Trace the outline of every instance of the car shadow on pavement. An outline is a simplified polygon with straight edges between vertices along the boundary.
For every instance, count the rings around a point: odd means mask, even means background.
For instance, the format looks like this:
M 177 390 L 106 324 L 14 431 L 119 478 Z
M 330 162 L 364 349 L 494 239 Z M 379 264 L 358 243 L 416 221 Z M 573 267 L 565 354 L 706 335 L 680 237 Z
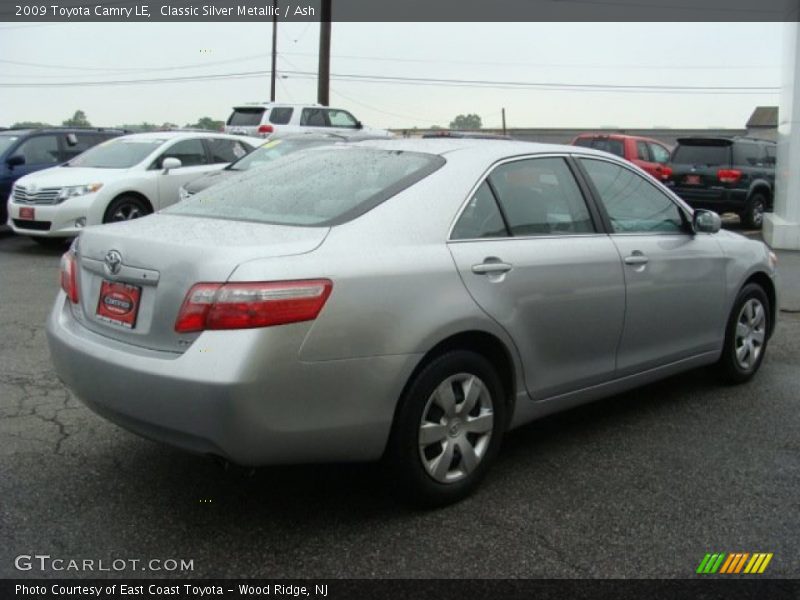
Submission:
M 197 525 L 204 522 L 212 523 L 220 513 L 225 515 L 226 527 L 232 530 L 270 521 L 303 519 L 306 524 L 316 522 L 322 527 L 333 518 L 337 523 L 378 521 L 419 511 L 400 500 L 381 464 L 330 464 L 248 468 L 231 465 L 210 457 L 200 457 L 125 434 L 124 451 L 119 444 L 109 450 L 120 454 L 112 458 L 114 470 L 103 475 L 126 487 L 132 485 L 137 490 L 150 490 L 135 501 L 136 506 L 163 501 L 177 509 L 168 516 Z M 476 496 L 495 493 L 505 477 L 536 477 L 529 469 L 551 450 L 566 446 L 579 447 L 587 437 L 607 434 L 639 420 L 646 429 L 661 412 L 670 412 L 688 396 L 706 393 L 719 387 L 714 377 L 702 370 L 696 370 L 661 382 L 538 420 L 508 433 L 496 464 Z M 153 490 L 168 497 L 153 500 Z M 469 504 L 475 501 L 474 496 L 463 502 Z M 150 514 L 148 519 L 159 519 L 158 515 Z

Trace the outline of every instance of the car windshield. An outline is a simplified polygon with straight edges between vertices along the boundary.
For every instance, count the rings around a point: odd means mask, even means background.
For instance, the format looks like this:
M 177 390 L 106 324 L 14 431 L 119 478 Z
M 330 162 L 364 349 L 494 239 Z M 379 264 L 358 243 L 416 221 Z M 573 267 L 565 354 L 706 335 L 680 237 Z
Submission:
M 303 149 L 307 149 L 313 147 L 332 144 L 336 140 L 273 140 L 259 147 L 245 156 L 228 166 L 227 169 L 237 171 L 245 171 L 255 167 L 260 167 L 265 165 L 284 155 Z
M 116 138 L 95 146 L 66 163 L 65 166 L 76 167 L 121 169 L 130 168 L 143 160 L 167 140 L 163 139 L 143 138 Z
M 262 168 L 255 169 L 231 181 L 212 186 L 188 199 L 165 210 L 164 213 L 290 225 L 313 226 L 328 226 L 348 221 L 366 212 L 441 167 L 446 162 L 442 157 L 428 154 L 342 146 L 331 146 L 300 151 L 277 159 Z
M 624 149 L 622 141 L 605 138 L 578 138 L 575 142 L 576 146 L 586 147 L 610 153 L 620 157 L 624 157 Z
M 19 138 L 19 136 L 5 135 L 0 135 L 0 155 L 4 154 Z
M 730 160 L 730 145 L 703 145 L 681 144 L 676 149 L 670 161 L 675 164 L 716 166 L 729 164 Z

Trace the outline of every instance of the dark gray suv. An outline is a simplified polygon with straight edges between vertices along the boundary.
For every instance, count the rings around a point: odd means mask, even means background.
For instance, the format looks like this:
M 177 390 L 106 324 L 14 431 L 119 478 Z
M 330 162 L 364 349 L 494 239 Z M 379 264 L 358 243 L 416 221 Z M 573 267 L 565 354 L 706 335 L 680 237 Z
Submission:
M 743 137 L 680 138 L 670 158 L 669 168 L 664 175 L 665 184 L 693 207 L 713 210 L 719 213 L 734 212 L 740 215 L 743 225 L 750 228 L 761 228 L 764 212 L 772 209 L 775 172 L 776 144 L 770 141 Z

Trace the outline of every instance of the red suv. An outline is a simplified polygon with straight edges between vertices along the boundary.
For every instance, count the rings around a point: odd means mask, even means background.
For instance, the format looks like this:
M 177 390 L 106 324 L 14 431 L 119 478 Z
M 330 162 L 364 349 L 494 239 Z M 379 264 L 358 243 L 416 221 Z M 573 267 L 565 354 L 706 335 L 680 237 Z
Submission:
M 572 145 L 587 147 L 607 152 L 626 159 L 635 164 L 659 180 L 664 179 L 669 176 L 669 170 L 664 170 L 670 156 L 670 148 L 661 142 L 648 138 L 636 136 L 619 134 L 594 134 L 588 133 L 579 135 L 572 141 Z

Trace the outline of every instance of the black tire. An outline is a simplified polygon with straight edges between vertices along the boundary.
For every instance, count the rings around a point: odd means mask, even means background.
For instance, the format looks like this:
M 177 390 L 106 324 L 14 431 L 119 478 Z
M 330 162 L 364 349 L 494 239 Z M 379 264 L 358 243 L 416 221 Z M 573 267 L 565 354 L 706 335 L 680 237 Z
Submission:
M 410 382 L 400 402 L 385 458 L 392 476 L 393 487 L 412 503 L 431 507 L 447 505 L 459 501 L 468 495 L 479 485 L 499 450 L 506 425 L 507 403 L 502 384 L 495 368 L 485 357 L 470 351 L 455 350 L 432 359 Z M 456 411 L 465 409 L 466 389 L 470 389 L 476 380 L 483 384 L 476 387 L 477 393 L 476 410 L 455 413 L 450 421 L 433 397 L 439 386 L 454 392 Z M 435 479 L 423 462 L 423 455 L 431 462 L 436 461 L 438 449 L 440 458 L 451 457 L 445 468 L 449 474 L 454 473 L 455 480 L 444 482 Z M 447 431 L 441 441 L 436 441 L 423 448 L 419 442 L 423 424 L 423 414 L 426 414 L 426 423 Z M 479 457 L 475 466 L 465 463 L 461 448 L 471 444 L 470 457 Z M 472 433 L 479 415 L 483 420 L 481 427 L 488 427 L 484 433 Z M 440 417 L 435 424 L 428 420 L 433 411 L 441 411 Z M 487 423 L 487 405 L 491 405 L 492 423 Z
M 762 287 L 753 282 L 744 286 L 737 296 L 727 323 L 725 341 L 722 355 L 717 365 L 718 372 L 725 382 L 733 384 L 738 384 L 746 382 L 753 378 L 763 361 L 767 348 L 772 316 L 768 298 Z M 738 357 L 737 352 L 741 352 L 743 346 L 741 333 L 737 333 L 741 319 L 747 320 L 747 315 L 743 312 L 745 305 L 752 302 L 758 303 L 763 311 L 763 320 L 757 328 L 762 334 L 753 333 L 751 338 L 752 344 L 761 335 L 763 340 L 758 348 L 757 355 L 747 366 Z M 751 345 L 749 352 L 756 352 L 755 346 Z M 747 327 L 749 323 L 742 323 Z
M 109 223 L 135 219 L 145 216 L 151 212 L 149 205 L 145 201 L 138 197 L 130 194 L 125 194 L 114 199 L 107 208 L 104 214 L 103 223 Z
M 743 226 L 749 229 L 761 229 L 763 225 L 763 216 L 767 209 L 768 205 L 766 196 L 760 192 L 756 192 L 747 201 L 745 209 L 740 215 Z
M 39 245 L 45 248 L 52 249 L 65 249 L 72 238 L 54 237 L 28 236 L 30 239 L 34 241 Z

